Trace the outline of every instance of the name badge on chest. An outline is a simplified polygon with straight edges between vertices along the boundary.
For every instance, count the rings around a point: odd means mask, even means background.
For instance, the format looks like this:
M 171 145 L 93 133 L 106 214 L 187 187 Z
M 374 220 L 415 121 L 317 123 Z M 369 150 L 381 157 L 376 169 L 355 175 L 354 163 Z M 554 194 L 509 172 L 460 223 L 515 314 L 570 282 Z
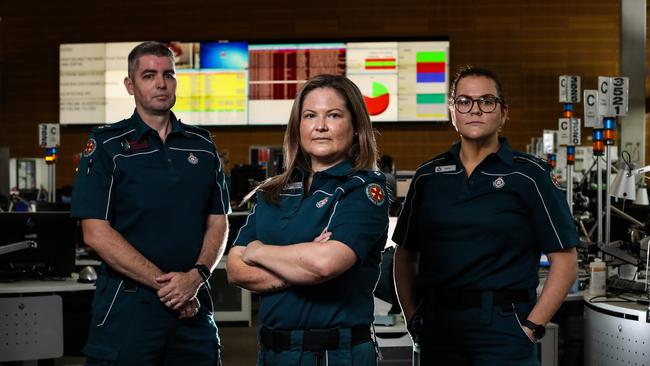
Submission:
M 285 192 L 287 190 L 298 190 L 303 188 L 303 183 L 301 182 L 293 182 L 295 183 L 290 183 L 285 186 L 284 188 Z
M 438 173 L 442 173 L 456 171 L 456 165 L 447 165 L 443 166 L 439 166 L 435 167 L 435 172 Z

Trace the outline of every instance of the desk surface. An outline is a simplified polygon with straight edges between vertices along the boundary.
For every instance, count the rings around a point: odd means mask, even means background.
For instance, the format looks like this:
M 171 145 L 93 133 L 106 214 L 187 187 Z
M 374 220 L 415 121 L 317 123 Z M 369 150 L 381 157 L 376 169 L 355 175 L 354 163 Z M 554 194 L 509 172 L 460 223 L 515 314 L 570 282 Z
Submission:
M 615 296 L 609 297 L 592 295 L 587 291 L 585 291 L 583 297 L 584 302 L 594 307 L 615 312 L 620 312 L 635 315 L 645 320 L 646 313 L 649 309 L 648 305 L 641 304 L 635 301 L 637 300 L 648 300 L 648 298 L 638 294 L 630 293 L 620 294 L 621 297 Z
M 0 294 L 40 293 L 61 292 L 65 292 L 86 291 L 95 290 L 95 283 L 81 283 L 77 282 L 77 274 L 73 272 L 73 277 L 60 280 L 24 280 L 6 283 L 0 283 Z

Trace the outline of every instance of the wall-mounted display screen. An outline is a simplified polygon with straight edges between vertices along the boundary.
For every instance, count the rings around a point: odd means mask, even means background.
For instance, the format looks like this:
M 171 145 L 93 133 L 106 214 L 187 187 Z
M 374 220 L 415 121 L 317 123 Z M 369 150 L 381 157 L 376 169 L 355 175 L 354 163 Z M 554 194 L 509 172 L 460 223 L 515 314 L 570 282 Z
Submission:
M 175 56 L 177 77 L 177 101 L 172 111 L 184 122 L 197 125 L 281 125 L 287 123 L 292 103 L 297 93 L 308 79 L 319 74 L 345 75 L 359 86 L 373 122 L 435 122 L 449 120 L 446 103 L 449 81 L 449 40 L 418 40 L 414 41 L 358 42 L 261 43 L 233 42 L 167 42 Z M 122 81 L 127 74 L 127 53 L 140 42 L 118 43 L 60 44 L 60 124 L 102 124 L 118 121 L 129 116 L 135 108 L 133 98 L 126 91 Z

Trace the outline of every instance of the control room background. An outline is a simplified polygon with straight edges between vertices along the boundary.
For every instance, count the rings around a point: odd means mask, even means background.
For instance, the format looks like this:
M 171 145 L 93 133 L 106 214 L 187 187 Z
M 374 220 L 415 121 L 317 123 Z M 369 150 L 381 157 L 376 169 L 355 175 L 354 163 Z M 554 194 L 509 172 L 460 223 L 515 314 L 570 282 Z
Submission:
M 44 155 L 37 142 L 37 123 L 58 123 L 59 113 L 59 44 L 151 40 L 169 41 L 330 39 L 355 37 L 450 36 L 450 70 L 452 74 L 463 64 L 480 65 L 494 70 L 501 76 L 511 108 L 510 120 L 502 131 L 515 149 L 524 150 L 531 137 L 540 136 L 543 129 L 557 129 L 557 120 L 562 114 L 562 106 L 558 101 L 558 75 L 581 75 L 583 89 L 594 89 L 598 75 L 619 75 L 620 2 L 608 0 L 548 0 L 541 2 L 525 2 L 517 0 L 482 1 L 477 0 L 451 1 L 438 0 L 288 1 L 243 0 L 239 1 L 114 1 L 92 2 L 77 0 L 50 2 L 0 0 L 0 146 L 9 146 L 11 157 L 36 157 Z M 413 170 L 422 162 L 446 149 L 457 137 L 451 124 L 411 124 L 377 124 L 381 153 L 394 156 L 398 170 Z M 249 145 L 281 145 L 284 126 L 210 127 L 218 147 L 230 152 L 230 165 L 247 163 Z M 81 151 L 91 126 L 63 126 L 57 172 L 57 186 L 70 185 L 73 180 L 74 165 L 72 155 Z M 578 104 L 575 115 L 582 117 L 582 104 Z M 590 143 L 584 131 L 583 145 Z

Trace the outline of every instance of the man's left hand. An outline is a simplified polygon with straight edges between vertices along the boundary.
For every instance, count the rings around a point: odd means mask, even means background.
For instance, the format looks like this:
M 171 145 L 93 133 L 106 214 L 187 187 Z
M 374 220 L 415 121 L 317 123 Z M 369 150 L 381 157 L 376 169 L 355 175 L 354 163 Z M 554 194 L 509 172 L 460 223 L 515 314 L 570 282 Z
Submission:
M 531 342 L 536 343 L 537 341 L 534 335 L 532 330 L 527 327 L 523 326 L 521 328 L 528 337 Z
M 192 317 L 196 315 L 197 314 L 200 307 L 200 303 L 196 297 L 194 297 L 191 299 L 182 306 L 179 311 L 179 319 L 183 319 Z
M 172 272 L 156 277 L 155 280 L 159 283 L 163 284 L 163 287 L 157 291 L 157 293 L 161 301 L 170 309 L 179 310 L 189 300 L 196 296 L 199 288 L 203 281 L 200 275 L 196 269 L 192 269 L 187 272 Z

